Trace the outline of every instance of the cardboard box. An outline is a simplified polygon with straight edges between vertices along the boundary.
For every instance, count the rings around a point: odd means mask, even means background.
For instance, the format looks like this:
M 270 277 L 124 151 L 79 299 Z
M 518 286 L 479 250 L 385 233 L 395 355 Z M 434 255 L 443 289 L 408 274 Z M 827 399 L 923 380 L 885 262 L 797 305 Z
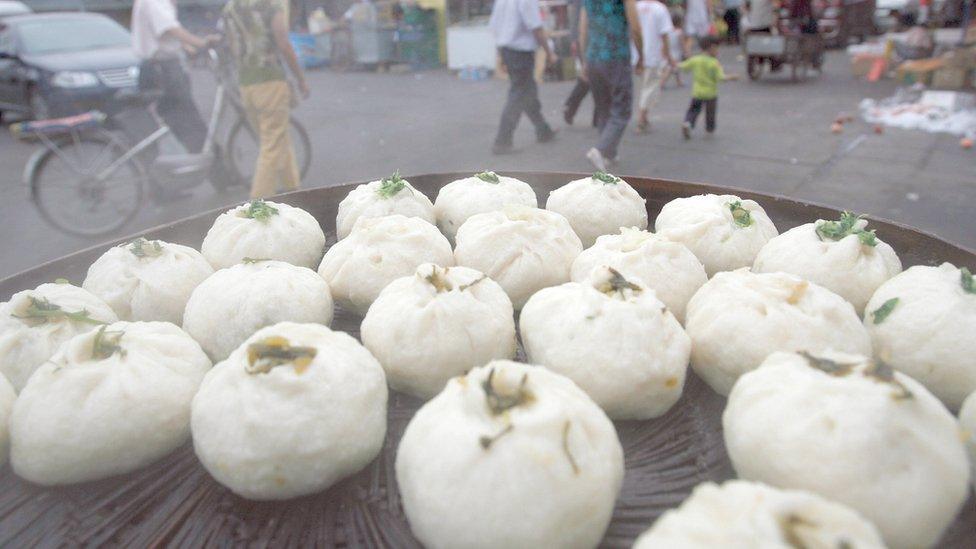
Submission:
M 972 71 L 967 68 L 943 67 L 933 72 L 931 82 L 931 87 L 936 89 L 953 90 L 959 90 L 967 88 L 971 85 L 970 75 Z
M 898 66 L 896 77 L 899 82 L 906 84 L 922 83 L 928 85 L 931 81 L 933 73 L 945 65 L 944 59 L 940 58 L 931 58 L 918 60 L 907 61 Z

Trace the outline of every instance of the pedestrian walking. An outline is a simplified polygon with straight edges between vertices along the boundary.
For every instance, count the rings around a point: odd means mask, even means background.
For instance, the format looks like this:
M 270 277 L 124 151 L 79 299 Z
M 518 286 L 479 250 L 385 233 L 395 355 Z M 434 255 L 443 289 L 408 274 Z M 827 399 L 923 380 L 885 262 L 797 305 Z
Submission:
M 649 112 L 660 98 L 663 82 L 663 77 L 667 75 L 667 69 L 676 66 L 670 50 L 669 36 L 673 29 L 670 13 L 665 5 L 658 0 L 637 0 L 636 7 L 643 43 L 643 65 L 638 102 L 638 115 L 637 130 L 642 133 L 650 130 Z
M 740 40 L 740 9 L 743 0 L 723 0 L 724 11 L 723 18 L 727 27 L 727 34 L 726 36 L 728 44 L 739 44 Z
M 536 49 L 540 47 L 545 51 L 547 64 L 551 65 L 556 62 L 556 57 L 550 46 L 542 26 L 541 12 L 538 0 L 495 0 L 489 24 L 502 61 L 508 73 L 510 84 L 507 100 L 502 112 L 499 128 L 492 150 L 494 154 L 505 154 L 513 152 L 513 136 L 522 114 L 526 114 L 535 127 L 537 143 L 553 142 L 555 133 L 543 117 L 534 72 Z
M 673 30 L 668 35 L 670 53 L 676 64 L 688 58 L 690 55 L 684 36 L 683 25 L 684 20 L 680 11 L 676 10 L 671 13 Z M 675 66 L 666 67 L 664 76 L 662 76 L 662 89 L 666 86 L 671 77 L 673 76 L 678 87 L 682 87 L 681 71 Z
M 684 13 L 685 23 L 684 32 L 687 45 L 687 49 L 691 49 L 692 44 L 701 39 L 711 34 L 713 24 L 712 19 L 713 9 L 712 0 L 686 0 L 685 15 Z
M 237 64 L 241 97 L 250 125 L 257 133 L 260 146 L 251 188 L 251 198 L 260 198 L 273 195 L 281 188 L 291 190 L 299 188 L 301 178 L 289 132 L 293 92 L 287 78 L 282 59 L 297 82 L 298 92 L 303 99 L 308 97 L 309 90 L 304 74 L 288 38 L 288 0 L 231 0 L 224 8 L 223 16 L 228 45 Z
M 191 81 L 183 65 L 183 48 L 193 51 L 205 48 L 216 41 L 219 37 L 199 37 L 186 30 L 179 22 L 175 0 L 134 0 L 131 26 L 134 53 L 141 59 L 139 79 L 139 90 L 162 92 L 156 104 L 156 110 L 185 149 L 192 154 L 200 152 L 206 139 L 207 128 L 193 99 Z
M 589 93 L 590 89 L 585 73 L 582 69 L 584 65 L 583 52 L 579 43 L 579 23 L 583 9 L 582 0 L 570 0 L 572 21 L 570 27 L 572 38 L 572 51 L 576 62 L 577 78 L 574 87 L 564 103 L 563 110 L 563 117 L 566 125 L 573 125 L 576 114 L 583 101 Z M 593 127 L 598 127 L 595 110 L 592 122 Z
M 705 109 L 706 131 L 709 135 L 715 132 L 716 126 L 718 91 L 718 86 L 721 81 L 738 79 L 737 75 L 725 75 L 722 67 L 717 58 L 720 40 L 715 37 L 706 37 L 701 40 L 700 45 L 702 52 L 679 64 L 680 69 L 692 73 L 692 98 L 682 126 L 682 132 L 685 139 L 690 139 L 691 133 L 703 108 Z
M 632 71 L 643 72 L 644 50 L 637 13 L 635 0 L 584 0 L 584 9 L 580 23 L 580 43 L 585 52 L 585 69 L 590 85 L 600 126 L 600 136 L 596 145 L 585 154 L 587 158 L 599 171 L 607 171 L 607 163 L 616 161 L 618 147 L 632 113 L 633 92 Z M 635 47 L 637 58 L 636 69 L 632 69 L 630 44 L 632 39 Z

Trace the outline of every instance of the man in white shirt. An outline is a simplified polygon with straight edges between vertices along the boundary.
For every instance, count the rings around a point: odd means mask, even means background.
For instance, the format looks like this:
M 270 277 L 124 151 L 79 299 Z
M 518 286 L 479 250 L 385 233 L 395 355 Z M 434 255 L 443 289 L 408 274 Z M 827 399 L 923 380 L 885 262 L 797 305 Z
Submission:
M 157 104 L 157 111 L 187 151 L 193 153 L 200 152 L 206 138 L 207 128 L 192 98 L 190 79 L 183 67 L 182 60 L 183 49 L 197 50 L 207 47 L 213 42 L 213 38 L 201 38 L 187 31 L 178 21 L 175 0 L 135 0 L 132 13 L 132 39 L 135 53 L 142 60 L 139 83 L 141 89 L 161 90 L 162 96 Z
M 543 117 L 536 84 L 534 79 L 535 51 L 539 46 L 545 50 L 548 65 L 555 63 L 556 57 L 549 44 L 544 32 L 538 0 L 496 0 L 493 7 L 490 23 L 496 45 L 509 76 L 510 88 L 493 148 L 493 154 L 505 154 L 513 152 L 513 135 L 523 111 L 535 126 L 537 141 L 541 143 L 551 142 L 556 135 Z
M 670 51 L 669 35 L 673 30 L 673 26 L 671 16 L 666 6 L 658 0 L 639 0 L 636 4 L 637 14 L 643 40 L 644 53 L 643 57 L 644 65 L 638 103 L 639 110 L 637 126 L 637 131 L 643 133 L 649 130 L 649 111 L 659 99 L 662 85 L 662 76 L 667 68 L 676 66 Z
M 777 18 L 772 0 L 747 0 L 748 10 L 749 32 L 771 32 L 776 23 Z

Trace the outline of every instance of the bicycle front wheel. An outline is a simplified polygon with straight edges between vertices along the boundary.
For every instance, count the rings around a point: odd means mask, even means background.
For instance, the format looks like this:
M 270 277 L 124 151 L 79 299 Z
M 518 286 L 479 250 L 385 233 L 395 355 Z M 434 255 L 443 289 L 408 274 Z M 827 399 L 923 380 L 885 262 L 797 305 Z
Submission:
M 227 164 L 239 181 L 245 184 L 251 184 L 260 148 L 260 140 L 255 132 L 244 118 L 239 118 L 228 135 L 227 147 L 225 152 Z M 300 179 L 304 180 L 310 167 L 311 159 L 311 146 L 310 139 L 305 128 L 293 117 L 290 118 L 289 135 L 299 169 Z
M 30 163 L 25 178 L 30 188 L 32 200 L 44 220 L 63 232 L 81 236 L 99 236 L 114 232 L 127 224 L 138 212 L 142 205 L 147 175 L 140 165 L 132 159 L 118 163 L 126 150 L 120 143 L 106 134 L 75 135 L 55 142 L 53 147 L 40 152 Z

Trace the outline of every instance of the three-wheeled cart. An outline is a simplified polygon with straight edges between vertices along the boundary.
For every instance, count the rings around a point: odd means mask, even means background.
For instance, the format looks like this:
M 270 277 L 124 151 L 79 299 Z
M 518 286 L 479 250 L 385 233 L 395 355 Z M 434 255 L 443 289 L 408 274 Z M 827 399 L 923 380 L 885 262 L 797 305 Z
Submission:
M 811 67 L 819 72 L 822 66 L 824 54 L 824 42 L 822 36 L 818 34 L 788 33 L 789 34 L 749 33 L 746 38 L 747 72 L 751 80 L 758 80 L 762 75 L 767 65 L 772 72 L 778 71 L 784 65 L 789 65 L 791 79 L 795 82 L 805 80 Z

